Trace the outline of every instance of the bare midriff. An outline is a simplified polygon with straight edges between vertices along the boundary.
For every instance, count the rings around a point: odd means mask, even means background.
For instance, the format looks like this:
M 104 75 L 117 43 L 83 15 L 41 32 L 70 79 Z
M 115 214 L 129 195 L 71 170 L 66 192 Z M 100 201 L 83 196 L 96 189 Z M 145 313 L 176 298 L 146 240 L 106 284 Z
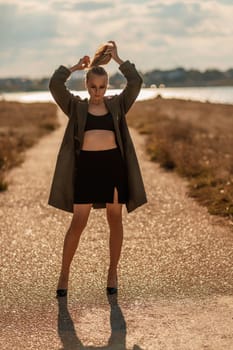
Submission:
M 94 129 L 96 130 L 91 130 L 85 131 L 84 135 L 84 139 L 83 143 L 82 150 L 95 150 L 93 151 L 101 150 L 105 150 L 115 148 L 117 147 L 115 136 L 114 132 L 110 130 L 104 130 Z

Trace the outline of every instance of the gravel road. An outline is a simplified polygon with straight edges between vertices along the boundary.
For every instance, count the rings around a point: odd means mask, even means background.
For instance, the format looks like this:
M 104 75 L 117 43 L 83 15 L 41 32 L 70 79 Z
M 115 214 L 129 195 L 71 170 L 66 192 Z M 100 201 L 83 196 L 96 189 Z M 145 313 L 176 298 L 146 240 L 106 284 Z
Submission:
M 27 151 L 25 162 L 10 173 L 10 185 L 8 191 L 0 194 L 1 268 L 1 305 L 0 348 L 6 350 L 22 349 L 49 350 L 57 349 L 72 350 L 86 349 L 157 350 L 229 350 L 233 349 L 233 233 L 231 224 L 220 218 L 209 215 L 206 209 L 187 196 L 187 182 L 175 174 L 166 172 L 156 164 L 149 161 L 144 151 L 144 138 L 131 128 L 131 132 L 137 152 L 148 196 L 149 202 L 128 215 L 124 207 L 124 241 L 118 275 L 119 283 L 119 294 L 108 298 L 105 293 L 108 263 L 108 228 L 104 209 L 92 210 L 87 227 L 82 235 L 79 247 L 72 264 L 68 298 L 62 298 L 59 302 L 55 297 L 55 293 L 60 264 L 63 239 L 71 218 L 70 214 L 48 206 L 47 201 L 58 149 L 67 120 L 60 112 L 61 127 L 50 135 L 42 138 L 36 146 Z

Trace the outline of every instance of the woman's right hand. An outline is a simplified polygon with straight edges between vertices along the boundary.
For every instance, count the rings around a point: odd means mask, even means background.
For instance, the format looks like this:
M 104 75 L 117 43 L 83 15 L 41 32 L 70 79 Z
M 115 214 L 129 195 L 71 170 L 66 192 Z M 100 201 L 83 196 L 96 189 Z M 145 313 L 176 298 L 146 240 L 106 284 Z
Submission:
M 77 70 L 82 70 L 88 67 L 90 63 L 90 57 L 86 55 L 81 58 L 80 59 L 78 63 L 68 69 L 72 72 L 73 72 Z

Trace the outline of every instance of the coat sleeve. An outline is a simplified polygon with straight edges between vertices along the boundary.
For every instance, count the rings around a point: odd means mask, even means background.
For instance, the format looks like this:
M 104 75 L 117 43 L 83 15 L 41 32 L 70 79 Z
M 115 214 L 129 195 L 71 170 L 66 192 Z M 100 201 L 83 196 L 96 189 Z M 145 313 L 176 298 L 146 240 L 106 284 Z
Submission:
M 80 99 L 78 96 L 74 96 L 67 88 L 65 84 L 67 80 L 71 73 L 69 69 L 62 65 L 57 69 L 56 69 L 49 81 L 49 88 L 52 95 L 54 99 L 59 106 L 68 117 L 70 116 L 70 112 L 72 108 L 72 104 L 75 100 Z
M 126 87 L 123 90 L 119 96 L 120 104 L 123 109 L 124 113 L 127 113 L 130 108 L 135 101 L 140 91 L 143 80 L 137 71 L 134 64 L 129 62 L 128 60 L 124 62 L 118 67 L 123 74 L 127 81 Z

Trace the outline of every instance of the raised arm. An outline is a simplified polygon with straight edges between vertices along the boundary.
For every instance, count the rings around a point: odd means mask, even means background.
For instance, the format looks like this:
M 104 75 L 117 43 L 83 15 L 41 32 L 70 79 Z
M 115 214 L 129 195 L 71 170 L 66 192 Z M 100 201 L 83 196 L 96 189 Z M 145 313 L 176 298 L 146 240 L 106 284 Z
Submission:
M 80 59 L 78 63 L 73 66 L 69 68 L 66 67 L 62 65 L 56 70 L 55 71 L 52 76 L 49 83 L 49 88 L 54 99 L 59 106 L 68 117 L 69 117 L 73 100 L 78 98 L 75 96 L 67 89 L 65 83 L 67 80 L 71 73 L 77 70 L 82 70 L 86 67 L 87 67 L 90 61 L 90 60 L 89 56 L 84 56 L 84 57 Z
M 119 67 L 120 70 L 123 74 L 127 81 L 126 87 L 123 90 L 119 96 L 120 102 L 121 105 L 124 111 L 124 113 L 127 113 L 130 108 L 135 101 L 140 91 L 143 81 L 141 77 L 137 71 L 134 64 L 127 60 L 127 61 L 123 62 Z
M 134 64 L 127 60 L 128 61 L 123 61 L 119 56 L 117 51 L 117 47 L 114 41 L 110 41 L 108 42 L 112 44 L 105 53 L 110 53 L 113 59 L 120 65 L 119 68 L 122 73 L 126 79 L 127 81 L 126 87 L 123 90 L 119 96 L 121 106 L 123 109 L 125 114 L 127 112 L 135 101 L 140 91 L 142 84 L 143 81 L 141 77 L 137 71 Z

